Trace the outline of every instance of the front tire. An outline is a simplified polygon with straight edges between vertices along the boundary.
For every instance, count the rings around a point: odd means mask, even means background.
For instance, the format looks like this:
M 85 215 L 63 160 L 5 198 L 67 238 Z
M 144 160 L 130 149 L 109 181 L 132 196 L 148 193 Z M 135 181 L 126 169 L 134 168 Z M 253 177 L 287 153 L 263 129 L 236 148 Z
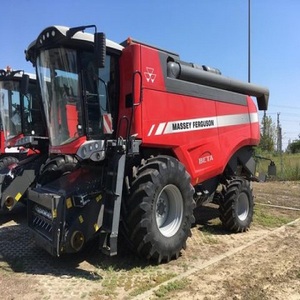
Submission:
M 194 221 L 193 211 L 195 204 L 193 197 L 194 190 L 190 182 L 190 177 L 181 163 L 173 157 L 165 156 L 159 156 L 150 159 L 139 169 L 133 182 L 130 191 L 130 195 L 127 199 L 126 204 L 127 215 L 124 220 L 127 224 L 129 238 L 139 255 L 153 261 L 160 263 L 163 261 L 168 261 L 179 256 L 181 250 L 186 247 L 186 240 L 191 235 L 190 231 L 191 225 Z
M 78 162 L 76 158 L 70 155 L 62 155 L 56 157 L 52 159 L 48 159 L 45 164 L 41 167 L 41 171 L 39 176 L 38 179 L 38 184 L 43 185 L 56 179 L 63 175 L 71 172 L 78 167 Z
M 2 159 L 0 159 L 0 170 L 1 170 L 8 167 L 9 166 L 13 164 L 15 164 L 19 163 L 19 159 L 15 157 L 11 156 L 7 156 Z
M 220 219 L 224 227 L 229 230 L 233 232 L 243 232 L 248 230 L 253 219 L 254 203 L 253 197 L 252 188 L 249 181 L 244 179 L 234 179 L 229 184 L 225 193 L 223 201 L 220 201 L 219 212 L 220 210 Z

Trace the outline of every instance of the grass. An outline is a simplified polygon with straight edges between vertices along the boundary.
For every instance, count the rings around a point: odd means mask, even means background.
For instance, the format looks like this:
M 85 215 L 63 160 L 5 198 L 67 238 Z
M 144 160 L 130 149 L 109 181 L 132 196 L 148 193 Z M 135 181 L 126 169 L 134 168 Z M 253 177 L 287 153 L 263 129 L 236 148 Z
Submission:
M 156 297 L 161 298 L 165 298 L 168 296 L 166 295 L 172 294 L 177 291 L 186 289 L 189 283 L 188 279 L 183 279 L 181 280 L 176 280 L 165 285 L 163 285 L 154 293 Z
M 211 221 L 209 225 L 204 225 L 201 229 L 201 233 L 202 233 L 204 238 L 203 242 L 206 244 L 218 244 L 219 242 L 219 241 L 216 237 L 216 233 L 217 233 L 223 230 L 222 228 L 221 221 L 218 219 L 220 218 L 216 218 L 212 220 Z
M 142 281 L 137 283 L 135 280 L 134 284 L 137 285 L 135 284 L 139 285 L 129 294 L 132 296 L 136 296 L 160 284 L 176 276 L 176 274 L 172 273 L 166 273 L 160 272 L 157 274 L 155 274 L 147 278 L 149 279 L 145 281 L 145 280 Z
M 276 210 L 265 207 L 257 205 L 256 204 L 254 211 L 254 215 L 253 220 L 254 224 L 260 225 L 264 227 L 270 227 L 272 228 L 279 227 L 292 221 L 296 219 L 291 216 L 289 217 L 281 215 L 277 213 L 276 214 L 272 213 Z
M 288 180 L 292 181 L 296 180 L 300 180 L 300 153 L 294 154 L 290 154 L 284 153 L 281 155 L 278 154 L 262 153 L 261 156 L 270 159 L 275 163 L 276 169 L 276 176 L 271 176 L 270 179 L 283 180 Z M 257 172 L 260 173 L 268 174 L 268 169 L 270 164 L 270 160 L 257 159 Z
M 111 299 L 115 299 L 122 288 L 125 292 L 129 292 L 129 296 L 132 297 L 136 296 L 176 276 L 177 274 L 173 272 L 166 272 L 166 270 L 162 270 L 159 266 L 154 266 L 150 265 L 143 267 L 135 267 L 129 270 L 116 267 L 115 265 L 112 265 L 107 268 L 102 276 L 102 280 L 101 285 L 102 287 L 101 292 L 99 291 L 91 294 L 97 299 L 98 299 L 96 295 L 101 294 Z
M 184 269 L 188 269 L 188 264 L 184 262 L 186 265 L 182 264 L 176 270 L 172 269 L 168 270 L 164 266 L 144 265 L 132 268 L 128 268 L 122 264 L 112 264 L 98 267 L 101 274 L 101 289 L 92 293 L 93 296 L 97 295 L 102 295 L 110 299 L 117 299 L 122 290 L 127 294 L 127 299 L 137 296 L 161 284 L 162 284 L 155 293 L 155 297 L 161 299 L 172 299 L 172 295 L 181 290 L 186 290 L 188 286 L 187 282 L 183 280 L 176 280 L 168 283 L 164 283 L 173 278 Z M 253 224 L 269 228 L 274 228 L 279 227 L 295 219 L 293 215 L 288 216 L 285 210 L 280 210 L 266 206 L 257 205 L 255 207 Z M 201 226 L 202 241 L 207 244 L 216 244 L 220 241 L 215 235 L 223 232 L 219 218 L 212 218 L 208 223 Z M 256 295 L 253 291 L 252 295 L 249 299 L 258 299 L 263 295 L 259 293 Z M 102 299 L 96 297 L 94 299 Z
M 95 281 L 100 284 L 91 291 L 84 291 L 77 296 L 83 299 L 91 297 L 94 299 L 119 299 L 121 293 L 127 294 L 122 299 L 130 299 L 152 288 L 162 284 L 155 293 L 155 297 L 161 299 L 172 299 L 176 292 L 189 290 L 189 282 L 185 279 L 165 283 L 170 279 L 192 267 L 193 261 L 190 256 L 186 261 L 184 255 L 181 260 L 175 261 L 169 264 L 153 266 L 145 263 L 132 257 L 126 257 L 121 262 L 116 259 L 110 259 L 102 261 L 97 259 L 97 264 L 94 264 L 95 270 L 95 275 L 91 276 L 87 275 L 83 276 L 80 271 L 78 276 L 72 274 L 74 281 L 69 281 L 73 285 L 70 289 L 76 288 L 76 283 L 75 279 L 85 279 L 91 281 Z M 280 210 L 256 204 L 253 223 L 264 227 L 273 228 L 279 227 L 295 219 L 293 216 L 289 216 L 285 214 L 286 210 Z M 220 243 L 218 236 L 224 233 L 219 218 L 213 218 L 206 223 L 201 224 L 201 229 L 199 233 L 207 249 L 209 244 L 214 245 Z M 0 261 L 0 277 L 16 275 L 17 272 L 25 272 L 27 266 L 25 258 L 16 257 L 8 262 L 5 260 Z M 290 196 L 297 197 L 299 191 L 297 183 L 297 188 L 293 189 L 294 184 L 290 186 L 281 181 L 279 188 L 283 201 Z M 245 300 L 264 299 L 264 291 L 260 289 L 249 289 L 242 294 Z M 260 197 L 264 199 L 268 194 L 273 204 L 273 199 L 277 197 L 278 191 L 274 188 L 269 191 L 264 191 Z M 298 159 L 300 164 L 300 155 L 286 158 L 286 162 L 295 163 Z M 293 278 L 300 279 L 300 272 L 299 267 L 293 271 Z M 295 167 L 292 172 L 296 173 L 300 172 L 299 167 Z M 276 185 L 277 188 L 277 183 L 271 183 L 271 186 Z M 83 285 L 89 283 L 84 280 Z M 198 252 L 194 254 L 197 259 Z M 49 287 L 52 283 L 53 282 L 49 282 Z M 213 217 L 217 214 L 212 214 Z

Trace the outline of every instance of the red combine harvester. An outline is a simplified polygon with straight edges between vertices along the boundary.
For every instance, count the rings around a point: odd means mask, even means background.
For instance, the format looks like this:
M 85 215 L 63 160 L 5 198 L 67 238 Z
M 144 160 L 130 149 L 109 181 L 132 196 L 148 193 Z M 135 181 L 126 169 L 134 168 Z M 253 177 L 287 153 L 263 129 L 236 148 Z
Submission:
M 19 70 L 13 71 L 8 69 L 6 70 L 0 70 L 0 92 L 1 94 L 0 111 L 2 127 L 1 140 L 1 146 L 6 150 L 3 154 L 1 150 L 0 171 L 0 210 L 11 210 L 17 202 L 22 202 L 25 200 L 24 196 L 28 187 L 35 179 L 43 162 L 48 158 L 48 140 L 46 133 L 46 128 L 41 106 L 41 100 L 37 91 L 36 80 L 36 76 L 32 74 L 27 74 Z
M 14 147 L 15 142 L 21 137 L 23 137 L 23 129 L 21 128 L 23 124 L 20 121 L 20 101 L 23 96 L 21 92 L 21 84 L 24 79 L 20 70 L 12 71 L 10 67 L 6 69 L 0 69 L 0 101 L 1 115 L 0 122 L 1 126 L 0 135 L 0 169 L 1 169 L 26 157 L 28 153 L 28 149 Z M 33 80 L 35 83 L 35 76 L 31 75 L 30 84 L 30 88 L 31 90 Z
M 55 26 L 46 28 L 27 49 L 26 56 L 35 66 L 40 84 L 50 141 L 50 157 L 42 170 L 38 184 L 28 191 L 28 222 L 37 244 L 55 256 L 80 251 L 88 241 L 98 236 L 99 248 L 110 256 L 117 254 L 117 241 L 120 228 L 139 255 L 156 262 L 168 261 L 179 256 L 190 234 L 191 225 L 194 221 L 193 211 L 195 206 L 213 201 L 219 204 L 221 221 L 228 230 L 241 233 L 249 228 L 253 214 L 253 199 L 251 181 L 256 180 L 253 152 L 260 139 L 260 134 L 257 108 L 250 96 L 256 96 L 259 110 L 267 110 L 269 94 L 268 89 L 222 76 L 218 70 L 181 61 L 178 54 L 129 39 L 121 45 L 105 39 L 105 34 L 99 33 L 93 25 L 73 28 Z M 95 34 L 84 33 L 85 28 L 94 27 Z

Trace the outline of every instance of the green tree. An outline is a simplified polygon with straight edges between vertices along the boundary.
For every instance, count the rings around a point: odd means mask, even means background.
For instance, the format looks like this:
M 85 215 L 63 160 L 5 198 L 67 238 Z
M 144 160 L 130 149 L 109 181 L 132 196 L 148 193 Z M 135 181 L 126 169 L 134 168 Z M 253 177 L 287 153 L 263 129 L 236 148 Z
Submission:
M 271 117 L 264 115 L 264 116 L 261 123 L 261 138 L 259 146 L 263 151 L 273 151 L 275 150 L 276 136 L 276 127 Z
M 292 153 L 294 154 L 295 153 L 300 153 L 300 139 L 299 139 L 294 141 L 288 145 L 288 149 L 287 150 Z M 298 137 L 300 138 L 300 136 Z

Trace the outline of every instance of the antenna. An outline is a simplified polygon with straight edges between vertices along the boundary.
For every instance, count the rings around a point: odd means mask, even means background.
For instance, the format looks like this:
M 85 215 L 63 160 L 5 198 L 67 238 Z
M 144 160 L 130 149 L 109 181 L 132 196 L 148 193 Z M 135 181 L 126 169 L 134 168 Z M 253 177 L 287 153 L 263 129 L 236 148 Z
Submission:
M 251 80 L 251 0 L 248 0 L 248 81 L 250 84 Z

